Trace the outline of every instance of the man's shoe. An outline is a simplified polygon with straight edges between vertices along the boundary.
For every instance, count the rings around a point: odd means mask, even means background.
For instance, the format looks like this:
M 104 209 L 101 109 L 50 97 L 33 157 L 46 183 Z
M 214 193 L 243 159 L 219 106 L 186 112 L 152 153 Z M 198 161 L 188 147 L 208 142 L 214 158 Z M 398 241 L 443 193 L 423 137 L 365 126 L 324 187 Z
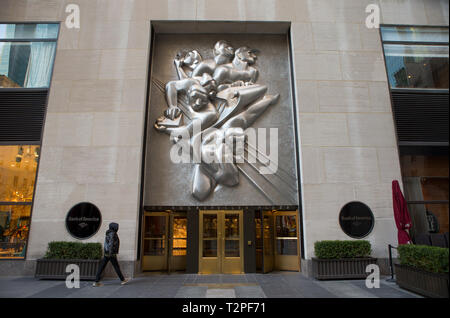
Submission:
M 94 282 L 92 286 L 95 287 L 99 287 L 103 285 L 102 283 L 98 282 Z
M 123 279 L 125 280 L 121 281 L 121 285 L 124 285 L 128 283 L 129 281 L 129 279 Z

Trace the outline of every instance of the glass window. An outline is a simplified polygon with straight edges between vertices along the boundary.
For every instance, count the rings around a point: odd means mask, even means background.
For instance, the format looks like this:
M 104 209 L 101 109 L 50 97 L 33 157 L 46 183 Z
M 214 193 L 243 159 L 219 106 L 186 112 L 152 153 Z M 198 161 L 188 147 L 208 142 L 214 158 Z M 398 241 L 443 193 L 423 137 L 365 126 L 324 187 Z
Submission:
M 384 48 L 386 65 L 389 81 L 391 88 L 412 88 L 435 89 L 449 89 L 449 67 L 448 28 L 412 27 L 399 27 L 391 26 L 389 27 L 382 27 L 381 31 L 384 44 Z
M 217 257 L 217 214 L 203 214 L 203 251 L 202 253 L 203 257 Z
M 448 156 L 414 155 L 402 155 L 400 158 L 405 196 L 413 224 L 412 230 L 414 235 L 424 233 L 444 233 L 449 231 L 449 173 Z
M 175 216 L 173 220 L 173 242 L 172 255 L 175 256 L 185 256 L 186 254 L 187 242 L 187 218 L 183 216 Z
M 31 24 L 0 24 L 0 39 L 51 39 L 56 40 L 58 36 L 59 24 Z
M 391 87 L 396 88 L 433 88 L 444 89 L 449 87 L 449 50 L 448 46 L 416 45 L 407 45 L 389 44 L 384 46 L 385 50 L 385 56 L 389 80 Z
M 419 27 L 407 26 L 409 27 L 401 26 L 382 26 L 381 30 L 383 41 L 410 42 L 437 42 L 435 43 L 444 42 L 448 42 L 448 28 L 440 27 Z
M 280 216 L 276 216 L 276 225 L 277 237 L 297 237 L 296 217 L 292 215 L 282 215 Z
M 145 238 L 154 239 L 165 239 L 166 237 L 166 216 L 146 216 L 145 224 L 145 228 L 144 232 Z
M 22 145 L 18 146 L 0 146 L 0 202 L 30 202 L 32 201 L 37 165 L 39 157 L 39 146 L 29 146 Z
M 24 258 L 25 256 L 27 240 L 29 231 L 31 205 L 0 205 L 0 258 Z
M 56 50 L 56 39 L 58 32 L 59 24 L 0 24 L 0 88 L 49 88 L 52 68 Z
M 15 146 L 0 146 L 0 258 L 24 258 L 29 230 L 31 207 L 34 189 L 36 174 L 36 170 L 39 158 L 39 146 L 31 145 L 19 145 Z

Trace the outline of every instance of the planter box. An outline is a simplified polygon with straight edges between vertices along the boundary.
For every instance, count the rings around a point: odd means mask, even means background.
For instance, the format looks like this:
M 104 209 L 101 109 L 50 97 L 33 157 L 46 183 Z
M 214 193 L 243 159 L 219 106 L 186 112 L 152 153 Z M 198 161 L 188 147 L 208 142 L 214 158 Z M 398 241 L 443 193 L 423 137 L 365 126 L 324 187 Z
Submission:
M 338 259 L 324 259 L 312 258 L 313 269 L 314 277 L 319 280 L 327 280 L 350 279 L 365 279 L 369 273 L 366 272 L 366 267 L 370 264 L 377 264 L 377 258 L 367 257 L 369 258 L 360 258 Z
M 35 278 L 44 279 L 58 279 L 65 280 L 69 273 L 66 273 L 66 266 L 70 264 L 77 264 L 80 269 L 80 280 L 95 280 L 95 278 L 100 261 L 101 260 L 83 260 L 61 259 L 38 259 L 36 265 Z
M 403 265 L 395 264 L 396 283 L 402 288 L 415 292 L 424 296 L 438 298 L 449 298 L 449 274 L 443 274 L 427 272 L 413 267 Z

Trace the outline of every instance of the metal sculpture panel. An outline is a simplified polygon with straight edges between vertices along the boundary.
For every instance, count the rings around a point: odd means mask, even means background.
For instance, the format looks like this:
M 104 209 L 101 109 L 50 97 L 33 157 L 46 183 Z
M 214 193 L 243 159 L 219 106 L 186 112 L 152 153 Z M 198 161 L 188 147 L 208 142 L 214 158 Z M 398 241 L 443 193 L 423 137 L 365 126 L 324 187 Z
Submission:
M 289 64 L 281 36 L 269 36 L 273 43 L 254 37 L 232 35 L 229 41 L 210 35 L 162 35 L 156 50 L 152 68 L 149 125 L 153 126 L 148 132 L 148 143 L 146 165 L 145 205 L 268 205 L 279 204 L 290 205 L 297 204 L 297 179 L 295 165 L 296 156 L 295 152 L 289 71 Z M 188 161 L 178 161 L 172 157 L 179 152 L 188 153 Z M 251 45 L 244 43 L 248 38 Z M 262 115 L 269 112 L 269 117 Z M 167 139 L 161 138 L 166 133 Z M 187 38 L 193 39 L 191 44 Z

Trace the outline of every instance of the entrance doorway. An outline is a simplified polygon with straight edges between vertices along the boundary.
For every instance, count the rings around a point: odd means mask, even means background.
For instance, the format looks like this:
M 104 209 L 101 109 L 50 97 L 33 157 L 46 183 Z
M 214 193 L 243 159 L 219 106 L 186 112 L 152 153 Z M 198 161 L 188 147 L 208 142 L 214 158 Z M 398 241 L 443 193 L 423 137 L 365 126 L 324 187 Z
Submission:
M 165 212 L 145 212 L 144 219 L 143 244 L 143 252 L 142 269 L 145 271 L 174 271 L 185 270 L 186 266 L 187 232 L 187 220 L 186 213 L 167 211 Z
M 199 274 L 213 274 L 217 273 L 232 274 L 239 274 L 244 272 L 243 265 L 243 210 L 201 210 L 199 214 L 199 223 L 200 227 L 199 234 Z
M 279 270 L 300 271 L 300 265 L 299 250 L 298 215 L 297 211 L 277 211 L 263 211 L 261 216 L 255 220 L 257 245 L 261 248 L 257 251 L 257 263 L 259 268 L 265 273 L 275 270 Z

